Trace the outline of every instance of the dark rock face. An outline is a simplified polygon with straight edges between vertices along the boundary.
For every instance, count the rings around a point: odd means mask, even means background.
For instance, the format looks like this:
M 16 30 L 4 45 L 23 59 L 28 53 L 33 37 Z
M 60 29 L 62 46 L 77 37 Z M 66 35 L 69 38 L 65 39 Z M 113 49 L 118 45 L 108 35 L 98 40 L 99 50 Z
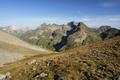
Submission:
M 55 76 L 54 74 L 54 80 L 64 80 L 64 77 L 61 76 L 56 74 Z
M 67 44 L 68 38 L 68 36 L 63 36 L 60 42 L 52 46 L 54 47 L 56 51 L 59 51 L 63 46 Z
M 54 32 L 53 31 L 51 35 L 53 36 L 51 37 L 55 37 L 57 35 L 55 31 Z
M 71 22 L 67 25 L 69 25 L 71 29 L 67 31 L 65 36 L 62 37 L 60 42 L 52 46 L 54 47 L 56 51 L 59 51 L 63 46 L 67 44 L 68 40 L 68 37 L 76 32 L 80 31 L 80 27 L 79 29 L 80 24 L 79 22 L 76 26 L 74 23 L 75 22 Z
M 101 40 L 105 40 L 105 39 L 108 35 L 108 34 L 104 32 L 100 34 L 100 37 L 103 39 Z
M 107 30 L 101 33 L 100 32 L 100 36 L 102 39 L 103 40 L 111 38 L 115 36 L 120 36 L 120 30 L 113 28 L 111 28 Z

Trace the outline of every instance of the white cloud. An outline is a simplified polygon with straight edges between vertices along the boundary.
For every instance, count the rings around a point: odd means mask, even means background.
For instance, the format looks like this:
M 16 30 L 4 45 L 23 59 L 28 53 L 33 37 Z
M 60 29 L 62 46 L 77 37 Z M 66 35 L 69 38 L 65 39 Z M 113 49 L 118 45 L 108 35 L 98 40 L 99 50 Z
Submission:
M 113 21 L 119 21 L 120 23 L 120 18 L 111 18 L 108 20 Z
M 100 3 L 100 6 L 103 7 L 110 8 L 108 7 L 113 7 L 117 5 L 117 3 L 113 2 L 104 2 Z
M 102 25 L 109 25 L 113 27 L 119 28 L 120 30 L 120 15 L 111 15 L 107 16 L 100 16 L 92 17 L 88 17 L 88 21 L 82 21 L 88 24 L 89 26 L 94 27 L 98 27 Z
M 119 28 L 120 30 L 120 15 L 109 15 L 107 16 L 98 16 L 94 17 L 90 16 L 74 17 L 38 17 L 40 18 L 36 17 L 32 17 L 20 18 L 13 19 L 3 23 L 6 25 L 7 24 L 11 24 L 9 25 L 13 24 L 27 26 L 31 26 L 36 27 L 40 25 L 40 24 L 45 22 L 48 23 L 54 23 L 61 24 L 65 24 L 71 21 L 82 22 L 86 22 L 84 23 L 91 27 L 98 27 L 102 25 L 109 25 L 113 27 Z

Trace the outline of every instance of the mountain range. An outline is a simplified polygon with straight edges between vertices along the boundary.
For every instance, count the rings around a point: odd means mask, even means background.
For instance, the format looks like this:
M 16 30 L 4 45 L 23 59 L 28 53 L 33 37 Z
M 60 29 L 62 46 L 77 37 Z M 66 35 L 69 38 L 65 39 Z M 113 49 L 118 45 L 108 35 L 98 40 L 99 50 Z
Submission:
M 21 35 L 18 31 L 17 33 L 19 33 L 20 34 L 16 37 L 18 37 L 23 40 L 33 45 L 35 45 L 39 46 L 43 48 L 49 49 L 55 51 L 60 51 L 70 49 L 83 45 L 89 44 L 94 42 L 103 40 L 111 38 L 115 36 L 120 35 L 120 30 L 115 28 L 110 27 L 112 26 L 106 26 L 108 25 L 101 26 L 98 28 L 93 28 L 89 27 L 82 22 L 69 22 L 69 23 L 61 25 L 55 24 L 48 24 L 44 23 L 37 27 L 36 29 L 32 30 L 26 30 L 23 32 L 19 31 L 21 32 Z M 16 32 L 13 32 L 11 33 L 14 35 L 16 35 Z M 10 30 L 9 28 L 7 32 Z
M 32 30 L 28 27 L 17 28 L 20 26 L 13 25 L 9 25 L 9 26 L 0 27 L 0 30 L 4 31 L 8 33 L 18 37 L 22 35 L 24 33 L 30 30 Z

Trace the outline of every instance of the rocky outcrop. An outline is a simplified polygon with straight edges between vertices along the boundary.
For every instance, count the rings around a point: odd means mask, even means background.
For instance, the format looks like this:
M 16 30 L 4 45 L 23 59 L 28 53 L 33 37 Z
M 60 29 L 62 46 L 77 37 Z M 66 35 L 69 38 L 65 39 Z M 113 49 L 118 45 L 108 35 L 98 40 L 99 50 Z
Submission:
M 73 23 L 75 22 L 71 22 L 67 25 L 69 25 L 71 29 L 67 31 L 65 35 L 63 36 L 62 37 L 60 42 L 54 45 L 53 45 L 56 51 L 59 51 L 63 46 L 67 44 L 68 40 L 68 37 L 76 32 L 80 31 L 80 27 L 79 29 L 80 23 L 76 24 Z
M 36 80 L 41 80 L 46 79 L 44 78 L 48 76 L 49 75 L 43 72 L 42 73 L 38 73 L 33 76 L 35 79 Z
M 97 30 L 101 33 L 104 32 L 111 28 L 111 26 L 106 26 L 108 25 L 104 26 L 99 26 L 101 27 Z
M 11 74 L 12 73 L 8 72 L 5 74 L 0 74 L 0 80 L 10 80 L 11 78 Z
M 108 39 L 116 36 L 120 36 L 120 30 L 113 28 L 109 28 L 111 29 L 108 29 L 105 31 L 101 33 L 100 34 L 101 39 L 102 37 L 102 40 Z
M 64 80 L 64 77 L 61 76 L 57 74 L 54 75 L 54 80 Z

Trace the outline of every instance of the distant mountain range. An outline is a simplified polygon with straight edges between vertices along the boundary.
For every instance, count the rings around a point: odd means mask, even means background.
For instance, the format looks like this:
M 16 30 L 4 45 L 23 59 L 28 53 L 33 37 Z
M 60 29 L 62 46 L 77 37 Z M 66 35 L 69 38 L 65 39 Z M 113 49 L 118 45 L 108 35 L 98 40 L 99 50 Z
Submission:
M 15 35 L 21 39 L 31 44 L 39 46 L 45 48 L 57 51 L 65 50 L 69 49 L 83 45 L 89 44 L 94 42 L 103 40 L 111 38 L 115 36 L 120 35 L 120 30 L 115 28 L 113 28 L 110 26 L 104 25 L 106 26 L 100 26 L 98 29 L 92 28 L 89 27 L 82 22 L 70 22 L 67 24 L 60 25 L 56 24 L 48 24 L 44 23 L 40 25 L 40 26 L 33 30 L 27 28 L 23 29 L 19 29 L 15 30 L 16 29 L 11 29 L 11 27 L 5 27 L 1 29 L 3 30 L 14 35 Z
M 24 33 L 30 30 L 32 30 L 28 27 L 17 28 L 19 27 L 15 25 L 10 25 L 8 26 L 0 27 L 0 30 L 4 31 L 13 35 L 19 37 Z

